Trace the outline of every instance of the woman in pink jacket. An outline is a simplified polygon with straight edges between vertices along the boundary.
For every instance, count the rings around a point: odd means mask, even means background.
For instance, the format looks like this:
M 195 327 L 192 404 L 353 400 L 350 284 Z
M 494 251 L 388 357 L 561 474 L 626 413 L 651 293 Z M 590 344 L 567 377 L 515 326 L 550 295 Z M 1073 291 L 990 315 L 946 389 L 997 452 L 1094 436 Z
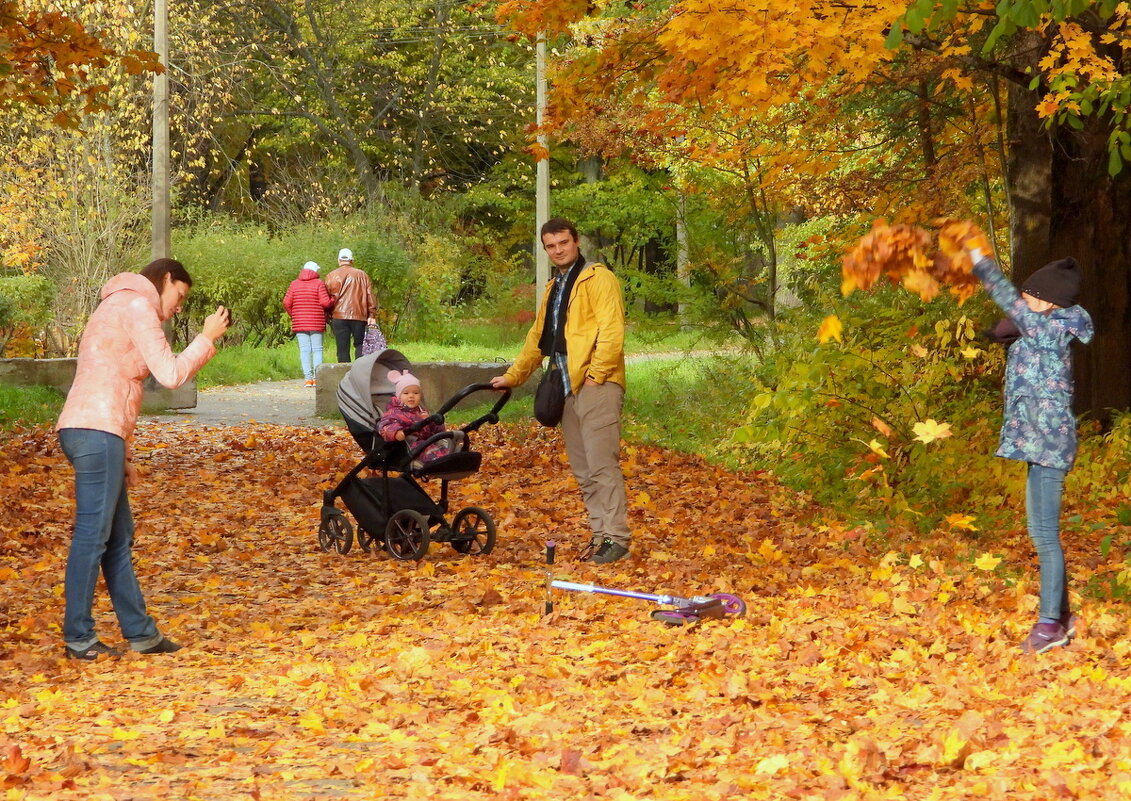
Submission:
M 203 330 L 179 356 L 172 353 L 161 324 L 178 313 L 193 281 L 182 264 L 172 259 L 156 259 L 139 273 L 120 273 L 102 287 L 100 304 L 89 319 L 80 344 L 75 377 L 56 427 L 64 453 L 75 470 L 76 516 L 66 569 L 63 634 L 67 657 L 94 661 L 101 653 L 117 657 L 121 652 L 102 643 L 96 633 L 92 610 L 94 592 L 100 569 L 104 577 L 122 633 L 134 651 L 148 654 L 173 652 L 181 647 L 163 636 L 148 613 L 132 564 L 133 523 L 126 489 L 137 483 L 130 442 L 142 402 L 143 380 L 151 373 L 164 387 L 177 388 L 187 381 L 216 353 L 214 343 L 228 328 L 229 312 L 222 306 L 205 319 Z
M 316 262 L 307 261 L 296 279 L 289 285 L 283 300 L 283 306 L 292 319 L 292 331 L 296 336 L 299 346 L 301 367 L 305 378 L 305 387 L 316 387 L 315 376 L 319 365 L 323 363 L 323 334 L 326 327 L 326 315 L 335 302 L 318 276 L 320 268 Z

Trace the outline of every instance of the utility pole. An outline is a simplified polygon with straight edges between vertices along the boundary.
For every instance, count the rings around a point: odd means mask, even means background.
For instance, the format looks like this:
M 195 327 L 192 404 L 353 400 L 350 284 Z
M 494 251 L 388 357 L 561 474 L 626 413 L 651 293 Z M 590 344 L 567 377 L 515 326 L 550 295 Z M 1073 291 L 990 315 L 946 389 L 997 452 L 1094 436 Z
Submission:
M 169 178 L 169 99 L 168 78 L 169 62 L 168 39 L 168 0 L 155 0 L 154 11 L 154 48 L 165 71 L 154 76 L 152 126 L 152 214 L 151 255 L 153 259 L 166 258 L 171 256 Z
M 690 287 L 691 282 L 690 275 L 689 244 L 686 221 L 686 200 L 682 181 L 676 180 L 676 271 L 678 281 L 685 287 Z M 682 328 L 688 328 L 688 314 L 689 310 L 687 302 L 682 299 L 678 305 L 678 316 Z
M 545 285 L 549 279 L 549 261 L 541 240 L 540 231 L 542 226 L 549 218 L 549 176 L 548 137 L 541 130 L 544 123 L 546 106 L 546 54 L 545 35 L 539 33 L 536 44 L 536 123 L 539 129 L 537 140 L 540 153 L 546 156 L 539 159 L 536 166 L 536 219 L 534 250 L 536 262 L 536 277 L 535 310 L 537 310 Z

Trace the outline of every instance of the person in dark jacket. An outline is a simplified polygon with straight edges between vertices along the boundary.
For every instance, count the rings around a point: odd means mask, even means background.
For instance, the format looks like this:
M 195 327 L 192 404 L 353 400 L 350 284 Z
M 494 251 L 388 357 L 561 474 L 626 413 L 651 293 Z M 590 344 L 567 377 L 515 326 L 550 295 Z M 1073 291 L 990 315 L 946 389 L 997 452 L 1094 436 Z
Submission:
M 995 336 L 1008 344 L 1004 392 L 1005 413 L 996 456 L 1027 462 L 1026 505 L 1028 529 L 1039 559 L 1040 579 L 1039 619 L 1020 646 L 1023 652 L 1038 654 L 1066 644 L 1075 636 L 1077 616 L 1070 611 L 1067 570 L 1058 528 L 1065 477 L 1074 464 L 1077 451 L 1076 421 L 1071 408 L 1074 389 L 1072 354 L 1069 347 L 1074 339 L 1087 344 L 1094 336 L 1093 324 L 1088 312 L 1076 303 L 1081 277 L 1076 261 L 1068 257 L 1045 265 L 1025 280 L 1019 292 L 991 258 L 975 249 L 969 250 L 974 272 L 997 305 L 1006 313 L 1009 323 L 995 326 Z
M 334 301 L 318 275 L 320 268 L 316 262 L 307 261 L 296 279 L 289 285 L 283 300 L 283 306 L 292 319 L 292 330 L 298 341 L 301 365 L 307 387 L 316 387 L 315 375 L 318 367 L 323 361 L 323 335 L 326 325 L 327 312 L 333 307 Z

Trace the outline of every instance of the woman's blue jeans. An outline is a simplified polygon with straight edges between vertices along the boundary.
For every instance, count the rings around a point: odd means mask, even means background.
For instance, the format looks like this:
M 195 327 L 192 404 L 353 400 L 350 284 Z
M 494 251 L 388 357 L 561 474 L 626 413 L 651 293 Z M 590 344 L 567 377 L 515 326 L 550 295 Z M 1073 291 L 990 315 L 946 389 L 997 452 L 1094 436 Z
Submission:
M 297 332 L 296 337 L 299 347 L 301 365 L 304 376 L 307 380 L 314 379 L 318 366 L 323 363 L 323 331 L 315 332 Z
M 1030 463 L 1028 469 L 1026 492 L 1026 507 L 1029 533 L 1038 555 L 1040 572 L 1040 617 L 1058 619 L 1069 612 L 1067 585 L 1068 580 L 1063 550 L 1059 534 L 1059 521 L 1065 477 L 1067 471 Z
M 162 641 L 155 622 L 147 613 L 145 602 L 131 562 L 134 530 L 125 481 L 125 444 L 122 438 L 111 433 L 90 429 L 67 428 L 59 430 L 59 439 L 64 453 L 74 468 L 76 510 L 73 534 L 65 574 L 65 607 L 63 633 L 65 643 L 73 649 L 84 650 L 98 641 L 92 610 L 95 588 L 101 569 L 123 636 L 136 651 L 148 648 Z

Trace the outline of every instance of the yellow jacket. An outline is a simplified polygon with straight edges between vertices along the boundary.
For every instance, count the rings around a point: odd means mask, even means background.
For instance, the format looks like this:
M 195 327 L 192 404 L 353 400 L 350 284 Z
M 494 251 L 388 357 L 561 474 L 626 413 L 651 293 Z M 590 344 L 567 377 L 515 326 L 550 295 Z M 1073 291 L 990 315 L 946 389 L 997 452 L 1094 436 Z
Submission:
M 570 380 L 576 394 L 587 377 L 601 384 L 610 381 L 626 387 L 624 353 L 625 314 L 622 292 L 618 280 L 604 264 L 594 263 L 585 267 L 574 284 L 569 300 L 564 334 Z M 545 321 L 549 296 L 554 284 L 547 281 L 536 318 L 515 361 L 505 374 L 515 386 L 522 385 L 542 363 L 543 357 L 539 344 Z M 554 280 L 561 280 L 560 272 Z

